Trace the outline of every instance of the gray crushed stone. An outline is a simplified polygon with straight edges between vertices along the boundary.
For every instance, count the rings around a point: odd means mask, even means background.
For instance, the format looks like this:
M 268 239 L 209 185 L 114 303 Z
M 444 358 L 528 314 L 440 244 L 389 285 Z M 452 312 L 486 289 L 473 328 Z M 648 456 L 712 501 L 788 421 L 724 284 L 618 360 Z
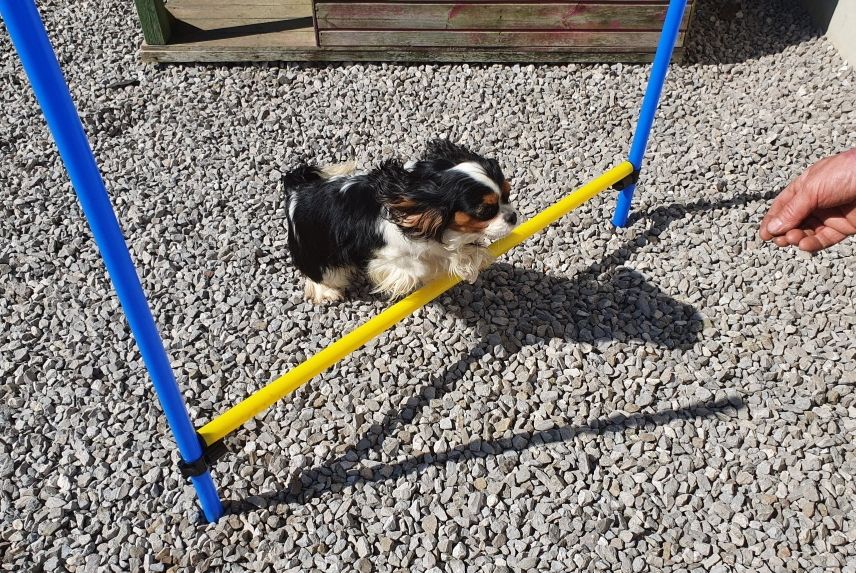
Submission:
M 855 75 L 793 1 L 700 1 L 686 61 L 671 70 L 632 227 L 615 232 L 607 222 L 613 200 L 596 199 L 500 261 L 474 286 L 460 286 L 260 417 L 229 441 L 232 453 L 216 465 L 215 478 L 229 502 L 230 515 L 214 525 L 201 524 L 192 489 L 179 480 L 172 441 L 64 173 L 4 30 L 0 26 L 0 277 L 0 564 L 3 571 L 573 571 L 856 571 L 856 311 L 854 240 L 811 258 L 760 243 L 755 231 L 771 196 L 812 161 L 856 144 Z M 195 420 L 205 421 L 385 306 L 369 296 L 321 309 L 307 306 L 285 248 L 280 174 L 303 157 L 371 163 L 393 155 L 412 156 L 428 137 L 443 133 L 500 158 L 513 182 L 520 211 L 530 216 L 579 182 L 601 172 L 625 153 L 647 75 L 646 65 L 485 66 L 260 64 L 156 67 L 136 61 L 140 35 L 128 4 L 97 1 L 82 3 L 40 2 Z

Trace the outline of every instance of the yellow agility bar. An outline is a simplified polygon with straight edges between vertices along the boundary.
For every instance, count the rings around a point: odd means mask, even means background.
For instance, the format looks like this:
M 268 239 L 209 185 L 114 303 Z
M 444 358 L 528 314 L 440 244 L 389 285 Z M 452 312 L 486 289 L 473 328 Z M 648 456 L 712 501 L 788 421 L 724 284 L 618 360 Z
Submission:
M 262 388 L 208 423 L 199 430 L 199 434 L 206 444 L 210 445 L 234 431 L 246 422 L 388 329 L 460 282 L 460 277 L 448 276 L 434 280 L 374 317 Z M 491 244 L 488 248 L 493 256 L 498 257 L 529 238 L 598 194 L 631 174 L 634 169 L 630 162 L 625 161 L 587 183 L 515 228 L 509 235 Z

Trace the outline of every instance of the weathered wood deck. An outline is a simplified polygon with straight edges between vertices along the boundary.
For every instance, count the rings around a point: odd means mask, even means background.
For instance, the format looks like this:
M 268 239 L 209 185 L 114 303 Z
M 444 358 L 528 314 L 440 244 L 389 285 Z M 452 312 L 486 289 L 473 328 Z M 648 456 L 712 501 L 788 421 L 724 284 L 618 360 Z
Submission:
M 170 0 L 164 5 L 158 0 L 136 0 L 147 42 L 141 47 L 141 57 L 147 61 L 165 62 L 240 61 L 387 61 L 498 62 L 647 61 L 653 56 L 666 8 L 667 0 L 592 0 L 572 2 L 532 2 L 508 0 L 485 0 L 457 2 L 399 0 L 332 2 L 310 0 L 241 0 L 237 4 L 226 0 Z M 679 39 L 676 55 L 681 53 L 685 31 Z M 684 22 L 684 32 L 692 16 L 689 9 Z

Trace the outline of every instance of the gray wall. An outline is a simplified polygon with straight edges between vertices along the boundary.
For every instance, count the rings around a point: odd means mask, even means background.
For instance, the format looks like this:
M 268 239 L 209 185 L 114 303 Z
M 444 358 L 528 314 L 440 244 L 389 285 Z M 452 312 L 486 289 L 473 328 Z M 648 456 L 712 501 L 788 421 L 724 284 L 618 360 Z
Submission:
M 839 51 L 844 59 L 852 66 L 856 66 L 856 0 L 803 0 L 803 3 L 824 31 L 829 39 Z

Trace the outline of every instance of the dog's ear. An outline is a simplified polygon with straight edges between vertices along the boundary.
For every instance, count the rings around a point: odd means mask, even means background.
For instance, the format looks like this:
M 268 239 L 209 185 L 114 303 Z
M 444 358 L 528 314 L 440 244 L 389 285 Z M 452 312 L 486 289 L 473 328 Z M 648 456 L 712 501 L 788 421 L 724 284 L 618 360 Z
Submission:
M 434 239 L 439 240 L 449 221 L 448 209 L 443 207 L 435 184 L 427 181 L 392 194 L 387 194 L 383 199 L 383 203 L 389 212 L 391 219 L 408 234 L 416 237 Z
M 444 214 L 436 209 L 429 209 L 424 211 L 411 213 L 403 216 L 398 219 L 398 226 L 411 230 L 415 236 L 434 239 L 439 239 L 445 226 L 446 218 Z

